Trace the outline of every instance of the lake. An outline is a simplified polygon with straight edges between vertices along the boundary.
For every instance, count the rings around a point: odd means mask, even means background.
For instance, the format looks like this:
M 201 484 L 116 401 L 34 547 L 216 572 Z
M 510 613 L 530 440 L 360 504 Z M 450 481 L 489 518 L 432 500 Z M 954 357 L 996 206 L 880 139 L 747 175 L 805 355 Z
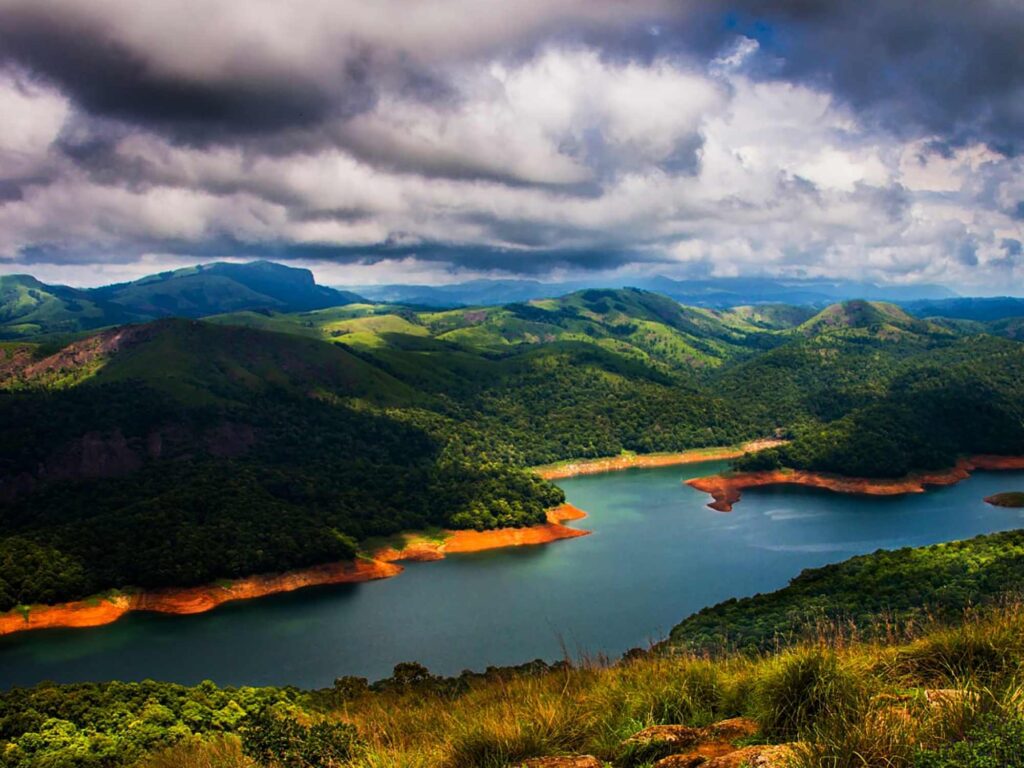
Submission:
M 723 471 L 726 462 L 707 462 L 688 466 L 630 470 L 558 481 L 570 501 L 591 515 L 575 524 L 593 531 L 593 535 L 546 545 L 453 556 L 441 562 L 408 563 L 406 572 L 391 580 L 319 588 L 229 605 L 199 616 L 132 614 L 111 625 L 89 629 L 36 631 L 0 638 L 0 687 L 54 681 L 158 679 L 192 684 L 208 678 L 220 684 L 327 686 L 338 676 L 385 677 L 397 662 L 415 660 L 442 674 L 584 653 L 615 655 L 663 637 L 682 617 L 722 600 L 777 589 L 802 570 L 878 549 L 922 545 L 1024 526 L 1024 511 L 985 505 L 983 496 L 1024 487 L 1024 472 L 981 472 L 957 485 L 903 497 L 872 498 L 790 487 L 748 490 L 730 514 L 707 509 L 708 496 L 683 485 L 683 479 Z

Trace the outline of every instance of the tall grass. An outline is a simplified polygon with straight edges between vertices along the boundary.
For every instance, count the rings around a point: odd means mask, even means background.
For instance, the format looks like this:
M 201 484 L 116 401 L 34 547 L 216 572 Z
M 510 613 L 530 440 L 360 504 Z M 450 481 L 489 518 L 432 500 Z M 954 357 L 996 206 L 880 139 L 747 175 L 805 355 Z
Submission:
M 677 723 L 698 726 L 741 714 L 755 718 L 761 727 L 760 740 L 796 743 L 797 761 L 802 768 L 911 768 L 922 759 L 979 732 L 980 723 L 1024 720 L 1024 612 L 1009 605 L 985 614 L 971 614 L 960 627 L 932 628 L 913 640 L 833 643 L 813 642 L 762 656 L 734 655 L 711 659 L 682 654 L 654 653 L 612 664 L 602 660 L 584 660 L 559 670 L 476 681 L 458 695 L 412 689 L 360 694 L 328 714 L 355 723 L 367 747 L 352 765 L 360 768 L 503 768 L 535 756 L 586 753 L 622 765 L 622 741 L 648 725 Z M 144 768 L 252 768 L 228 740 L 205 748 L 190 744 L 177 748 L 178 763 L 167 755 L 151 757 Z

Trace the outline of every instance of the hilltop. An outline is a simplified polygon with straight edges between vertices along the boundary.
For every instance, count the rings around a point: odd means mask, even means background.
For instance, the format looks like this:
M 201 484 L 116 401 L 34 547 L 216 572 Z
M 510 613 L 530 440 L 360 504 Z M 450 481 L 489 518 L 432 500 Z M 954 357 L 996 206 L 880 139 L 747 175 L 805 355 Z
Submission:
M 68 333 L 92 329 L 114 324 L 134 321 L 138 318 L 127 309 L 100 299 L 88 291 L 61 286 L 47 285 L 28 275 L 0 275 L 0 338 L 15 338 L 26 337 L 47 333 Z
M 47 285 L 27 275 L 0 277 L 0 338 L 15 339 L 47 334 L 68 334 L 130 322 L 139 322 L 162 317 L 196 317 L 249 309 L 274 309 L 286 312 L 323 308 L 363 301 L 357 295 L 317 285 L 310 271 L 262 261 L 247 264 L 213 263 L 162 273 L 131 282 L 86 289 Z
M 830 332 L 857 331 L 870 334 L 880 338 L 890 338 L 896 334 L 905 333 L 923 335 L 949 333 L 940 327 L 913 317 L 903 309 L 893 304 L 874 301 L 852 300 L 829 306 L 799 326 L 800 332 L 807 336 Z

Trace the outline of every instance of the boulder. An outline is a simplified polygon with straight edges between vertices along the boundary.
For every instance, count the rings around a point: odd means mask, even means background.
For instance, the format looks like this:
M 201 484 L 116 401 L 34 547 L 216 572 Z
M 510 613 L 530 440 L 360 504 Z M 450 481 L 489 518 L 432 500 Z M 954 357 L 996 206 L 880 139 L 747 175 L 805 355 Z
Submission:
M 709 739 L 732 742 L 744 738 L 748 738 L 759 732 L 759 726 L 757 722 L 749 718 L 741 717 L 736 717 L 717 722 L 705 728 L 701 729 Z
M 658 725 L 645 728 L 627 739 L 620 745 L 620 753 L 631 763 L 641 763 L 681 753 L 701 742 L 705 737 L 704 730 L 681 725 Z
M 782 744 L 780 745 L 761 745 L 742 748 L 725 755 L 711 759 L 701 764 L 701 768 L 788 768 L 793 762 L 796 755 L 792 745 Z
M 706 764 L 708 760 L 706 756 L 695 753 L 690 753 L 686 754 L 672 755 L 658 761 L 654 764 L 654 768 L 697 768 Z
M 603 768 L 603 763 L 593 756 L 585 755 L 580 756 L 569 756 L 533 758 L 521 763 L 519 768 Z
M 735 750 L 731 742 L 754 735 L 759 729 L 758 723 L 750 718 L 738 717 L 720 721 L 702 728 L 695 728 L 679 725 L 668 725 L 652 726 L 644 729 L 622 743 L 620 753 L 629 760 L 639 762 L 662 759 L 657 764 L 658 768 L 688 768 L 727 754 Z
M 694 766 L 705 764 L 708 760 L 732 753 L 737 748 L 730 743 L 721 741 L 701 743 L 681 753 L 668 756 L 655 763 L 655 768 L 690 768 Z

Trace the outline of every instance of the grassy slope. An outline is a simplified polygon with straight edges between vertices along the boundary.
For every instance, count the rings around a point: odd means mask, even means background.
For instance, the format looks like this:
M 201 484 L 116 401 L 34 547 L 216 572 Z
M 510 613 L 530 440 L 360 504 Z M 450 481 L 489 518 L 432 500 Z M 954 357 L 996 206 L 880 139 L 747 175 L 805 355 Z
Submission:
M 634 289 L 616 291 L 582 291 L 564 297 L 503 306 L 424 312 L 388 305 L 355 305 L 344 309 L 283 315 L 270 313 L 239 313 L 212 318 L 215 322 L 246 325 L 339 340 L 347 345 L 373 349 L 387 347 L 393 335 L 429 336 L 456 348 L 478 353 L 508 355 L 524 348 L 557 342 L 577 342 L 596 346 L 663 370 L 698 367 L 717 367 L 731 360 L 781 342 L 777 332 L 791 327 L 807 315 L 798 308 L 739 308 L 722 312 L 682 306 L 664 296 Z
M 368 688 L 363 680 L 342 677 L 333 688 L 317 691 L 263 688 L 219 689 L 209 682 L 193 688 L 149 682 L 59 686 L 47 684 L 0 695 L 0 751 L 11 768 L 41 768 L 54 765 L 109 766 L 256 768 L 242 752 L 236 734 L 259 732 L 257 724 L 244 718 L 267 707 L 284 721 L 306 722 L 349 722 L 359 735 L 352 768 L 511 768 L 529 757 L 589 753 L 619 768 L 650 766 L 642 754 L 623 746 L 623 741 L 646 726 L 664 724 L 703 725 L 736 715 L 753 718 L 760 730 L 753 743 L 797 743 L 793 768 L 876 765 L 891 768 L 989 768 L 1016 765 L 1024 747 L 1024 689 L 1016 672 L 1024 662 L 1024 614 L 1016 604 L 984 613 L 972 612 L 949 626 L 937 624 L 875 643 L 810 641 L 763 656 L 727 655 L 712 660 L 689 654 L 634 654 L 614 664 L 588 660 L 549 666 L 541 662 L 446 679 L 435 678 L 416 664 L 399 665 L 394 676 Z M 932 691 L 965 691 L 937 697 Z
M 87 292 L 61 286 L 46 285 L 27 275 L 0 276 L 0 338 L 12 339 L 33 337 L 41 334 L 66 333 L 98 328 L 120 322 L 127 322 L 136 318 L 130 312 L 104 301 L 94 299 Z

